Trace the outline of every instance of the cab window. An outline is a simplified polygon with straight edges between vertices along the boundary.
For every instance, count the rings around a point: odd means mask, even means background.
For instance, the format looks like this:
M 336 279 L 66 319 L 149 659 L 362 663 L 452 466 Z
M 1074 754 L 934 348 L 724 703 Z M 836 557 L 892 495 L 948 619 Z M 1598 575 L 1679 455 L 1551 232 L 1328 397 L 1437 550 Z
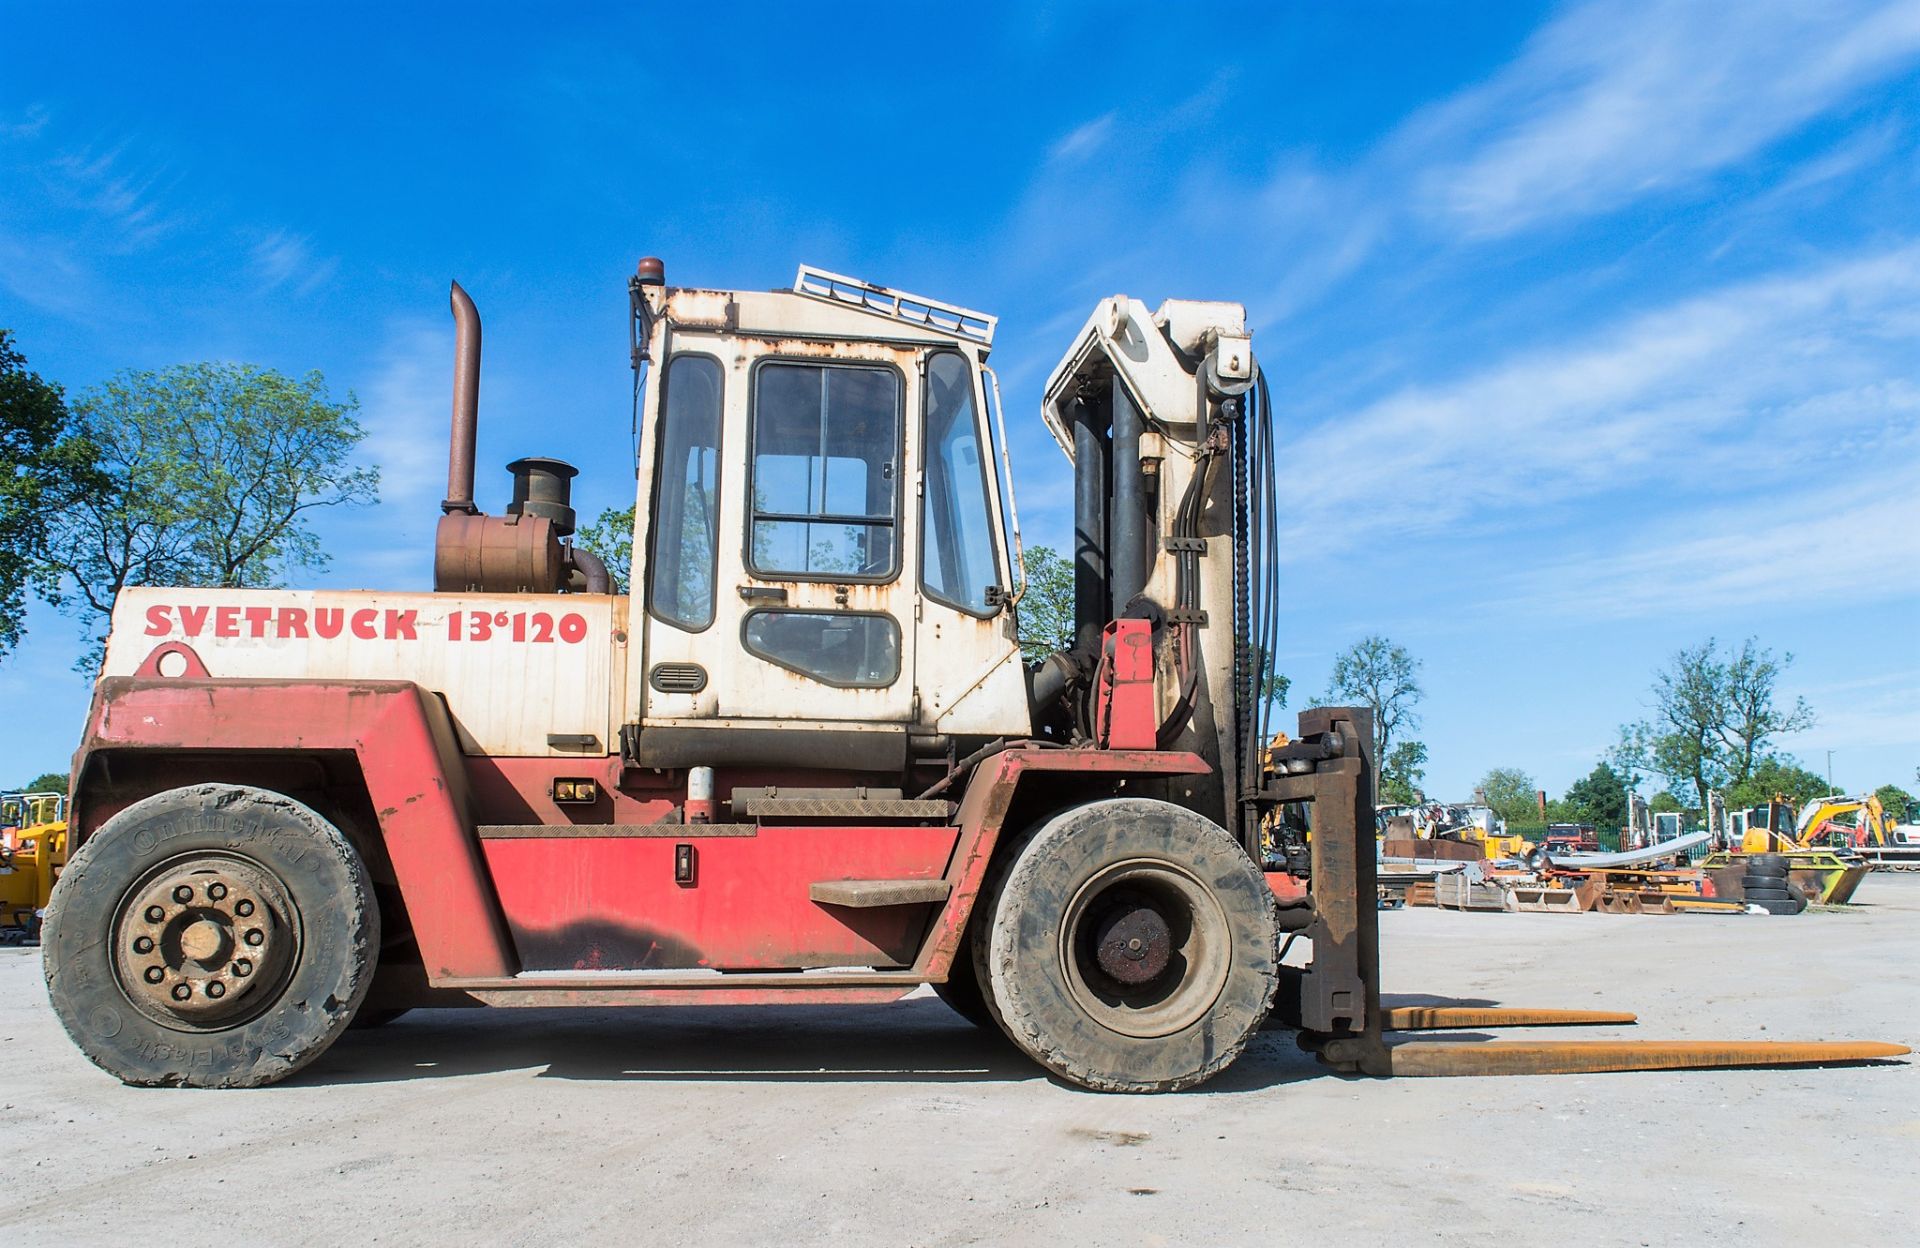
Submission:
M 886 581 L 898 573 L 899 461 L 902 417 L 902 385 L 899 374 L 890 368 L 777 361 L 764 362 L 754 372 L 748 567 L 759 576 L 838 581 Z

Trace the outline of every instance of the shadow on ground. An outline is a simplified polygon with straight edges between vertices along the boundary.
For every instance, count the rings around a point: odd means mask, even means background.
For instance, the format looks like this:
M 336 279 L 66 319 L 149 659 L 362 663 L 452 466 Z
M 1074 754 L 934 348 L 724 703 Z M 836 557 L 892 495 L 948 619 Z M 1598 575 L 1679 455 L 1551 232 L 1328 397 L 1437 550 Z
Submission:
M 986 1083 L 1043 1079 L 1049 1076 L 998 1034 L 973 1027 L 937 1000 L 917 998 L 881 1006 L 797 1007 L 683 1007 L 651 1009 L 419 1009 L 381 1028 L 349 1032 L 293 1082 L 310 1085 L 344 1085 L 536 1070 L 539 1077 L 599 1081 Z M 1248 1092 L 1319 1075 L 1323 1070 L 1294 1044 L 1291 1032 L 1271 1031 L 1257 1036 L 1237 1063 L 1205 1086 L 1212 1092 Z

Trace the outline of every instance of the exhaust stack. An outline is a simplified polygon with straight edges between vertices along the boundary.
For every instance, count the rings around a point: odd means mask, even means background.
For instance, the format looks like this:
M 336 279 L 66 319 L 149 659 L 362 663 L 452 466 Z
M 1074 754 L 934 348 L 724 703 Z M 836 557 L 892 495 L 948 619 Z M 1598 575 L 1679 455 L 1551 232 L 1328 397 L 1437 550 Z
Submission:
M 436 534 L 434 585 L 437 592 L 559 592 L 572 578 L 574 570 L 559 539 L 572 531 L 574 519 L 569 503 L 568 481 L 575 470 L 559 461 L 536 459 L 518 460 L 512 467 L 516 478 L 515 503 L 506 516 L 482 515 L 474 499 L 481 341 L 481 322 L 476 306 L 457 281 L 451 286 L 450 305 L 457 326 L 449 454 L 448 488 Z
M 474 484 L 482 328 L 477 308 L 465 290 L 456 281 L 451 284 L 450 303 L 456 323 L 455 361 L 447 496 L 442 504 L 443 514 L 479 514 L 474 499 Z

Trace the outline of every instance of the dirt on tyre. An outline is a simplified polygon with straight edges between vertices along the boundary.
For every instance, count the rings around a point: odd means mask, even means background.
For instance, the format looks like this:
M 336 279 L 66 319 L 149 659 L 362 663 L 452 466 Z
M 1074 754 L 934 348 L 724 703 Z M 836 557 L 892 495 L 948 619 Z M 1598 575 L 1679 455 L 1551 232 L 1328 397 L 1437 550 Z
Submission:
M 976 945 L 976 967 L 988 987 L 983 999 L 1015 1046 L 1068 1082 L 1099 1091 L 1162 1092 L 1194 1087 L 1230 1065 L 1259 1029 L 1272 1003 L 1277 972 L 1274 905 L 1269 886 L 1242 849 L 1219 826 L 1189 810 L 1151 799 L 1116 799 L 1083 806 L 1054 817 L 1013 848 L 997 875 L 989 918 Z
M 311 809 L 287 797 L 243 785 L 199 784 L 148 797 L 113 816 L 73 855 L 51 897 L 44 929 L 43 964 L 52 1006 L 69 1035 L 93 1062 L 130 1085 L 245 1088 L 276 1082 L 312 1062 L 348 1027 L 372 983 L 380 940 L 378 909 L 364 863 L 341 832 Z

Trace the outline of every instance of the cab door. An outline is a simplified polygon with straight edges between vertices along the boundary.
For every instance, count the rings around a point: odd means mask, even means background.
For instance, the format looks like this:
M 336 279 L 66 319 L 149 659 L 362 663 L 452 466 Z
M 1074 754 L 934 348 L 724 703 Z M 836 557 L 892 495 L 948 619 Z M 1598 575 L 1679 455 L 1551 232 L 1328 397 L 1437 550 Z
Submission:
M 1026 685 L 1009 612 L 1004 608 L 1010 583 L 992 456 L 980 362 L 956 347 L 931 350 L 922 362 L 919 434 L 919 604 L 916 625 L 922 724 L 934 734 L 965 738 L 1021 735 L 1031 730 Z
M 912 412 L 918 385 L 913 351 L 878 343 L 835 343 L 830 356 L 816 343 L 717 337 L 709 347 L 683 335 L 684 349 L 668 362 L 657 404 L 653 500 L 645 574 L 647 687 L 636 755 L 653 766 L 724 761 L 735 751 L 754 760 L 877 770 L 898 766 L 916 710 L 913 681 L 915 517 L 911 499 Z

